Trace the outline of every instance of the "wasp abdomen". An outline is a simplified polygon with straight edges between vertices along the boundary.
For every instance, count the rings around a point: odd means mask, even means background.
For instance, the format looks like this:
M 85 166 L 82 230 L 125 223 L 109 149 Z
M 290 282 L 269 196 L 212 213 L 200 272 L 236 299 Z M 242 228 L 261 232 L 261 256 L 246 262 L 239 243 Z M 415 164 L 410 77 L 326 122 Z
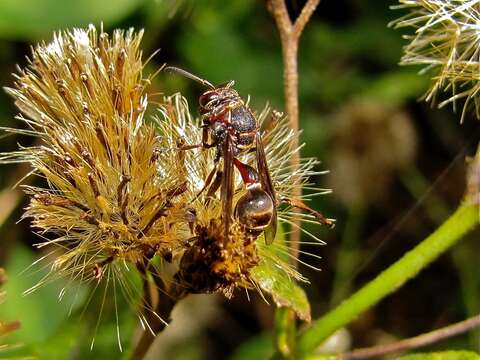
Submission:
M 267 227 L 270 223 L 274 212 L 274 205 L 270 196 L 263 190 L 259 186 L 252 189 L 249 189 L 247 193 L 238 200 L 235 209 L 235 216 L 239 222 L 249 230 L 254 231 L 261 231 Z

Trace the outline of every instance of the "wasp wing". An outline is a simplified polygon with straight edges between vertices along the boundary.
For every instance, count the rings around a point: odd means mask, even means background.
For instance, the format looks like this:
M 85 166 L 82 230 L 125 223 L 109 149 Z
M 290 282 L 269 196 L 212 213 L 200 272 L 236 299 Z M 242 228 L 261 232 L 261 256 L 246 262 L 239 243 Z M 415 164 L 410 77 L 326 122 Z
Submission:
M 223 174 L 221 186 L 222 217 L 224 229 L 224 233 L 225 241 L 228 241 L 228 236 L 232 219 L 232 207 L 234 191 L 233 187 L 234 187 L 233 157 L 234 152 L 231 137 L 227 135 L 222 149 L 223 153 Z
M 256 149 L 257 171 L 258 171 L 262 188 L 271 198 L 274 204 L 272 218 L 267 228 L 265 229 L 264 234 L 266 244 L 271 244 L 274 240 L 276 235 L 277 225 L 277 201 L 275 192 L 273 184 L 266 159 L 266 157 L 262 139 L 259 131 L 255 134 Z

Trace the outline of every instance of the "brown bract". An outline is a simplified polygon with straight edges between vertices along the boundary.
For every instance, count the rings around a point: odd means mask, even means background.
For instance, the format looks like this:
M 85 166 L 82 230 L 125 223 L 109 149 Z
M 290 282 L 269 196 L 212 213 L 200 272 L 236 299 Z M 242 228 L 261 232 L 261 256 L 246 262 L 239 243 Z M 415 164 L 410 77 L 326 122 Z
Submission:
M 416 150 L 416 134 L 410 118 L 407 113 L 396 107 L 379 103 L 368 99 L 357 99 L 343 107 L 336 116 L 331 133 L 330 144 L 333 150 L 332 170 L 330 176 L 330 184 L 335 187 L 335 193 L 347 206 L 366 206 L 370 202 L 381 199 L 392 182 L 396 173 L 405 169 L 414 161 Z

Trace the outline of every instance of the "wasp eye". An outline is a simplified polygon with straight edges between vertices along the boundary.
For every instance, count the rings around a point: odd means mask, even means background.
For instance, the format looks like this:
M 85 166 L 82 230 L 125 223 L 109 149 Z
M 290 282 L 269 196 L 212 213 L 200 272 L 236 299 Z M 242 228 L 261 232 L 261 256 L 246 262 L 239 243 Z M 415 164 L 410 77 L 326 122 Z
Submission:
M 238 200 L 235 209 L 235 216 L 241 224 L 245 226 L 250 230 L 260 231 L 268 226 L 273 216 L 274 206 L 272 199 L 265 191 L 260 188 L 256 188 L 248 191 L 247 193 Z
M 206 92 L 200 96 L 199 101 L 201 107 L 205 107 L 211 100 L 215 98 L 217 94 L 213 91 L 208 91 Z

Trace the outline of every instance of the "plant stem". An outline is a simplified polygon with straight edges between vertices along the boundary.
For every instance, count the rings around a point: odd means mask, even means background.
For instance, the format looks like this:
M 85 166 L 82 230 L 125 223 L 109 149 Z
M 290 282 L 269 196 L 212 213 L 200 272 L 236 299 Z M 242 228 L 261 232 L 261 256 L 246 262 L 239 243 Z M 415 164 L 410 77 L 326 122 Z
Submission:
M 143 319 L 148 322 L 148 330 L 144 329 L 140 338 L 133 351 L 130 360 L 140 360 L 144 358 L 154 341 L 157 335 L 162 332 L 170 321 L 171 312 L 177 301 L 186 295 L 183 289 L 177 289 L 176 286 L 167 286 L 160 277 L 155 267 L 150 266 L 143 264 L 138 264 L 137 268 L 142 275 L 143 279 L 143 298 L 145 314 Z M 152 276 L 154 282 L 150 283 L 147 275 L 147 268 Z M 154 293 L 158 299 L 153 299 Z
M 295 342 L 296 332 L 295 323 L 295 313 L 289 309 L 284 307 L 277 308 L 275 315 L 275 345 L 276 349 L 281 355 L 283 359 L 294 359 L 295 353 Z
M 297 19 L 292 23 L 288 11 L 285 0 L 267 0 L 267 8 L 271 13 L 276 23 L 280 36 L 284 69 L 284 87 L 285 107 L 290 127 L 295 132 L 295 136 L 292 141 L 291 146 L 292 151 L 299 148 L 299 112 L 298 89 L 298 45 L 300 37 L 305 27 L 320 1 L 321 0 L 308 0 Z M 276 333 L 275 344 L 284 358 L 294 358 L 295 336 L 296 328 L 294 311 L 287 309 L 277 309 L 276 316 Z M 296 265 L 296 260 L 299 254 L 299 248 L 301 232 L 300 231 L 300 218 L 296 213 L 292 219 L 293 225 L 290 237 L 290 251 L 292 255 L 293 265 Z M 291 160 L 292 173 L 296 173 L 300 167 L 300 155 L 299 151 L 294 151 Z M 293 198 L 300 198 L 302 193 L 301 185 L 294 186 Z
M 408 280 L 416 275 L 424 268 L 444 252 L 478 224 L 479 220 L 479 206 L 464 203 L 458 208 L 453 215 L 442 224 L 436 231 L 361 289 L 337 307 L 318 320 L 306 331 L 300 336 L 297 346 L 300 359 L 310 353 L 339 328 L 346 325 L 363 312 L 400 287 Z
M 357 349 L 347 353 L 339 354 L 338 357 L 344 360 L 353 359 L 365 359 L 400 351 L 422 347 L 463 333 L 480 326 L 480 315 L 478 315 L 462 321 L 424 334 L 389 344 L 371 347 L 367 348 Z
M 284 86 L 285 108 L 291 129 L 297 134 L 292 141 L 291 148 L 293 150 L 299 148 L 299 141 L 298 137 L 299 127 L 298 75 L 298 46 L 299 40 L 305 26 L 321 0 L 308 0 L 297 19 L 292 24 L 285 1 L 286 0 L 267 0 L 267 7 L 275 20 L 280 36 L 284 69 Z M 294 216 L 292 220 L 294 225 L 290 236 L 291 252 L 295 259 L 298 255 L 300 236 L 300 220 L 298 216 Z M 296 172 L 300 165 L 300 153 L 296 150 L 291 159 L 292 173 Z M 302 190 L 300 184 L 295 187 L 295 191 L 292 195 L 296 198 L 300 198 Z

